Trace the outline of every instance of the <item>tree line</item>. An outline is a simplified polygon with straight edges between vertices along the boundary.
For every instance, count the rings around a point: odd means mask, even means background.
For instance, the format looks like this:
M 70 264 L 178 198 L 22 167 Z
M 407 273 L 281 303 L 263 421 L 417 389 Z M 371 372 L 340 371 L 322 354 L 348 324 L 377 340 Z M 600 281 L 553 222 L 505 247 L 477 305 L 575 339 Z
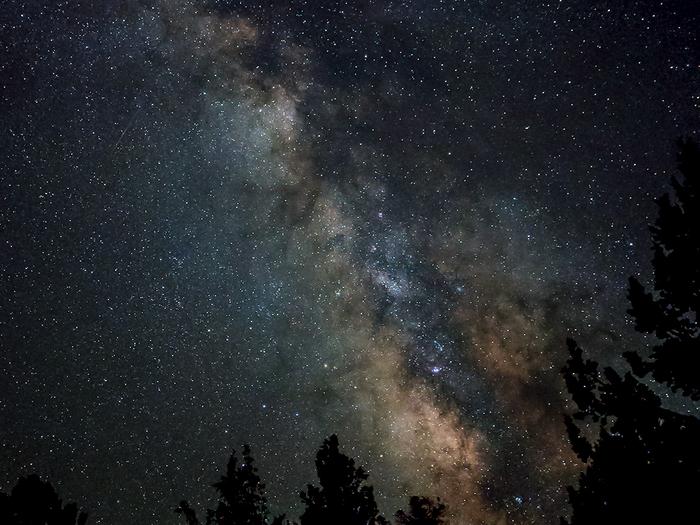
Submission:
M 699 514 L 695 498 L 700 488 L 700 419 L 696 416 L 700 399 L 700 202 L 700 145 L 691 139 L 678 142 L 678 178 L 671 179 L 672 192 L 657 199 L 658 217 L 650 228 L 653 248 L 651 285 L 647 288 L 635 277 L 630 278 L 628 291 L 629 311 L 637 331 L 654 336 L 650 350 L 621 352 L 629 367 L 604 367 L 587 356 L 573 339 L 567 340 L 568 360 L 561 371 L 575 408 L 563 421 L 575 454 L 583 464 L 577 485 L 568 487 L 570 516 L 561 518 L 561 525 L 653 524 L 697 522 Z M 315 456 L 318 485 L 309 484 L 300 494 L 304 507 L 298 525 L 384 525 L 390 522 L 380 514 L 365 470 L 340 451 L 338 438 L 334 434 L 325 440 Z M 207 525 L 290 525 L 285 515 L 270 517 L 263 483 L 260 479 L 249 447 L 245 445 L 239 458 L 234 452 L 222 477 L 213 486 L 217 494 L 216 506 L 200 516 Z M 86 525 L 88 516 L 74 503 L 64 504 L 50 484 L 35 475 L 20 479 L 9 494 L 0 493 L 0 525 Z M 440 499 L 412 496 L 406 510 L 399 510 L 394 516 L 395 525 L 437 525 L 448 524 L 448 508 Z M 187 525 L 201 525 L 199 512 L 183 500 L 174 510 Z
M 354 460 L 339 451 L 339 441 L 335 434 L 325 440 L 316 455 L 316 468 L 319 485 L 309 484 L 300 496 L 305 508 L 299 519 L 299 525 L 324 525 L 332 523 L 339 525 L 388 525 L 389 521 L 381 515 L 374 497 L 373 487 L 367 484 L 368 475 L 362 467 L 356 467 Z M 265 487 L 258 475 L 248 446 L 244 446 L 240 462 L 234 452 L 228 463 L 226 473 L 212 486 L 217 490 L 218 498 L 216 508 L 206 510 L 206 525 L 290 525 L 284 514 L 270 519 L 265 493 Z M 446 505 L 439 500 L 415 496 L 410 498 L 408 511 L 399 510 L 395 516 L 395 524 L 400 525 L 445 525 Z M 187 525 L 201 525 L 195 510 L 183 499 L 175 511 L 183 516 Z

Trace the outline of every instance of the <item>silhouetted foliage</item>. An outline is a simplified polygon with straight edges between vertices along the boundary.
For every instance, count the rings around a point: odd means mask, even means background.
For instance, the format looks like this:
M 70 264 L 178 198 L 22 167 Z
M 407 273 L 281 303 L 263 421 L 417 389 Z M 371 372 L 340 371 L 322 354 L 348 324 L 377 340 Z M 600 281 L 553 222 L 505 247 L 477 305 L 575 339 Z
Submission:
M 388 521 L 379 514 L 372 487 L 365 484 L 368 476 L 362 467 L 355 467 L 354 460 L 341 453 L 337 436 L 333 435 L 324 441 L 316 456 L 316 465 L 320 486 L 307 485 L 307 490 L 299 493 L 306 507 L 300 519 L 301 525 L 389 525 Z M 229 461 L 226 473 L 219 482 L 213 484 L 219 494 L 219 501 L 216 509 L 207 511 L 206 525 L 267 525 L 268 510 L 263 485 L 254 466 L 249 447 L 245 445 L 241 464 L 233 453 Z M 441 501 L 423 497 L 414 496 L 410 499 L 408 512 L 400 510 L 396 513 L 397 525 L 443 525 L 447 523 L 445 518 L 446 506 Z M 174 511 L 182 516 L 188 525 L 201 525 L 196 513 L 184 499 Z M 296 525 L 283 514 L 271 520 L 268 525 Z
M 375 501 L 372 487 L 365 484 L 368 474 L 360 467 L 356 467 L 353 460 L 340 452 L 337 435 L 332 435 L 324 441 L 316 457 L 316 466 L 320 487 L 308 485 L 306 492 L 301 492 L 300 496 L 306 507 L 300 518 L 301 525 L 364 525 L 387 524 L 386 520 L 380 515 Z
M 658 394 L 629 372 L 622 376 L 609 366 L 600 372 L 598 364 L 583 357 L 583 352 L 574 340 L 568 340 L 569 357 L 563 372 L 568 389 L 578 410 L 564 419 L 574 452 L 587 466 L 576 488 L 569 487 L 569 498 L 572 508 L 571 520 L 562 519 L 562 524 L 655 523 L 687 522 L 689 516 L 697 515 L 695 496 L 700 485 L 700 419 L 664 408 Z M 643 332 L 654 332 L 661 341 L 647 361 L 634 352 L 625 353 L 635 373 L 643 376 L 650 373 L 655 380 L 697 400 L 699 391 L 697 306 L 700 293 L 698 227 L 697 216 L 700 158 L 698 146 L 690 142 L 681 142 L 680 169 L 686 178 L 685 184 L 673 181 L 678 200 L 675 204 L 666 196 L 659 200 L 660 215 L 653 229 L 655 285 L 654 293 L 647 293 L 637 279 L 631 279 L 629 296 L 637 329 Z
M 264 485 L 258 475 L 249 447 L 245 445 L 243 449 L 241 463 L 233 452 L 228 462 L 226 472 L 219 481 L 212 485 L 217 491 L 219 495 L 219 500 L 216 508 L 207 510 L 207 525 L 266 525 L 268 520 L 268 511 Z M 188 525 L 198 525 L 199 521 L 195 512 L 184 499 L 175 511 L 184 517 Z M 274 519 L 273 523 L 282 523 L 278 521 L 282 517 Z
M 201 525 L 197 517 L 195 510 L 191 508 L 186 500 L 182 500 L 179 505 L 175 510 L 176 513 L 183 515 L 187 524 L 188 525 Z
M 643 359 L 635 351 L 625 354 L 637 375 L 644 376 L 650 373 L 655 380 L 667 384 L 675 391 L 679 389 L 694 400 L 700 400 L 700 331 L 698 327 L 698 313 L 700 309 L 700 145 L 691 141 L 680 142 L 679 169 L 683 177 L 680 181 L 673 177 L 672 184 L 675 194 L 673 200 L 667 193 L 658 200 L 659 214 L 655 225 L 651 227 L 653 246 L 654 285 L 653 292 L 648 292 L 635 277 L 630 279 L 629 297 L 631 304 L 630 314 L 635 318 L 637 330 L 646 333 L 654 333 L 660 342 L 653 350 L 648 360 Z
M 588 463 L 586 471 L 581 475 L 578 488 L 568 488 L 573 512 L 570 522 L 572 525 L 602 523 L 660 523 L 671 522 L 694 509 L 694 496 L 700 483 L 700 423 L 697 419 L 662 408 L 659 397 L 628 372 L 623 378 L 611 368 L 606 368 L 601 376 L 591 362 L 583 360 L 581 350 L 574 341 L 569 341 L 571 356 L 566 366 L 567 383 L 572 394 L 584 399 L 593 393 L 591 402 L 579 405 L 579 410 L 565 420 L 574 450 L 581 460 Z M 599 431 L 596 443 L 591 443 L 584 435 L 591 422 L 597 422 Z
M 396 525 L 442 525 L 446 523 L 445 519 L 446 505 L 442 503 L 439 498 L 435 501 L 430 498 L 425 497 L 411 496 L 409 503 L 409 509 L 408 513 L 402 510 L 398 511 L 395 516 L 396 520 Z
M 64 506 L 61 500 L 50 483 L 42 481 L 36 474 L 24 478 L 20 478 L 10 494 L 0 493 L 0 525 L 84 525 L 87 520 L 87 514 L 79 511 L 76 503 L 69 503 Z

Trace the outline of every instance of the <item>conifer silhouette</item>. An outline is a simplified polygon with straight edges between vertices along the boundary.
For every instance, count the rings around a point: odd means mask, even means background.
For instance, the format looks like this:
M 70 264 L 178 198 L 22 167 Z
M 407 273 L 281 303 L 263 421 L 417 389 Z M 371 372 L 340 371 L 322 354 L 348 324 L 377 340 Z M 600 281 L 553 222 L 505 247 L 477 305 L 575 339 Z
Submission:
M 186 500 L 182 500 L 179 505 L 175 510 L 175 512 L 182 515 L 186 521 L 187 525 L 201 525 L 197 517 L 195 510 L 191 508 Z
M 446 505 L 441 502 L 439 498 L 435 501 L 430 498 L 425 497 L 411 496 L 409 503 L 409 511 L 407 512 L 400 510 L 395 515 L 396 521 L 396 525 L 443 525 L 447 523 L 445 517 L 446 509 Z
M 40 479 L 38 475 L 34 474 L 27 477 L 20 478 L 10 494 L 0 493 L 0 524 L 5 525 L 84 525 L 87 521 L 87 514 L 79 511 L 76 503 L 69 503 L 64 506 L 51 484 Z
M 698 315 L 700 311 L 700 147 L 696 142 L 680 141 L 679 170 L 683 176 L 682 180 L 672 179 L 675 199 L 666 194 L 657 200 L 659 211 L 658 219 L 652 228 L 654 280 L 653 292 L 648 292 L 636 278 L 630 278 L 629 298 L 631 303 L 630 314 L 635 318 L 637 331 L 654 334 L 661 341 L 653 350 L 648 361 L 635 352 L 629 352 L 625 354 L 637 375 L 644 376 L 650 373 L 655 380 L 669 385 L 674 391 L 679 390 L 694 400 L 700 400 L 700 331 L 698 327 Z
M 355 467 L 354 460 L 341 453 L 337 436 L 333 435 L 324 441 L 316 457 L 316 466 L 320 487 L 308 485 L 306 491 L 301 492 L 300 496 L 306 507 L 300 518 L 301 525 L 378 525 L 388 523 L 379 513 L 372 487 L 365 484 L 368 476 L 362 467 Z
M 267 525 L 269 515 L 265 493 L 265 486 L 258 475 L 250 449 L 248 445 L 244 445 L 240 463 L 234 451 L 228 462 L 226 472 L 219 481 L 211 485 L 217 490 L 219 497 L 216 508 L 207 510 L 207 525 Z M 174 511 L 183 516 L 188 525 L 199 525 L 199 521 L 195 512 L 184 499 Z M 281 523 L 281 517 L 275 519 L 274 523 Z
M 587 465 L 576 488 L 568 487 L 572 513 L 570 520 L 562 518 L 562 524 L 580 525 L 632 523 L 638 524 L 685 523 L 690 516 L 697 516 L 696 495 L 700 482 L 700 419 L 664 407 L 658 393 L 667 385 L 694 399 L 698 399 L 698 298 L 700 294 L 700 251 L 697 220 L 700 177 L 700 156 L 697 144 L 686 141 L 680 143 L 680 168 L 685 180 L 681 183 L 674 180 L 677 202 L 664 195 L 659 201 L 659 218 L 653 228 L 655 285 L 653 293 L 648 293 L 636 279 L 631 279 L 629 296 L 637 329 L 643 332 L 654 332 L 661 341 L 647 361 L 635 352 L 624 353 L 635 373 L 642 376 L 649 374 L 658 382 L 652 389 L 630 373 L 621 374 L 609 367 L 601 371 L 597 363 L 584 358 L 583 351 L 574 340 L 568 340 L 569 359 L 563 370 L 564 378 L 577 410 L 564 419 L 574 452 Z

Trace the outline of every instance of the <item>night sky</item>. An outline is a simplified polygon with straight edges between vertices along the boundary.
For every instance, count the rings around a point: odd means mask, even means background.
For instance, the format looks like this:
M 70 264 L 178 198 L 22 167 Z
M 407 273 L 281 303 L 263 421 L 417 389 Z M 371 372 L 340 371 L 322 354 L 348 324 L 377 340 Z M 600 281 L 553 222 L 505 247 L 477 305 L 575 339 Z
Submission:
M 343 450 L 368 469 L 382 512 L 389 517 L 413 494 L 443 497 L 459 523 L 554 524 L 567 509 L 565 488 L 583 467 L 571 451 L 562 420 L 569 398 L 559 372 L 567 356 L 563 338 L 570 334 L 605 363 L 639 342 L 625 313 L 627 276 L 649 275 L 650 241 L 646 225 L 656 216 L 653 198 L 667 190 L 675 165 L 675 139 L 700 131 L 700 4 L 696 1 L 489 1 L 208 1 L 204 0 L 6 1 L 0 9 L 0 490 L 8 491 L 19 476 L 35 472 L 48 476 L 63 497 L 89 508 L 93 524 L 173 524 L 179 499 L 204 506 L 231 450 L 250 442 L 274 510 L 299 514 L 298 491 L 314 479 L 313 455 L 325 436 L 338 432 Z

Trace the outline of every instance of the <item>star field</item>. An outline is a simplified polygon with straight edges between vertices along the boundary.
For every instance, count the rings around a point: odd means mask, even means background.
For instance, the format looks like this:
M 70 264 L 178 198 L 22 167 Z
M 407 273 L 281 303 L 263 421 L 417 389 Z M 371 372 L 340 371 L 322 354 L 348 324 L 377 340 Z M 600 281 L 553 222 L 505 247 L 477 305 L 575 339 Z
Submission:
M 599 352 L 602 362 L 634 340 L 625 297 L 628 275 L 648 272 L 648 224 L 674 165 L 673 140 L 700 130 L 700 11 L 694 2 L 326 1 L 153 0 L 49 2 L 9 0 L 0 14 L 0 346 L 0 491 L 28 472 L 46 474 L 64 497 L 87 506 L 92 524 L 175 524 L 173 509 L 182 496 L 203 507 L 231 449 L 250 442 L 274 510 L 299 514 L 298 491 L 314 477 L 312 456 L 324 437 L 337 432 L 345 451 L 368 469 L 382 511 L 389 516 L 413 493 L 446 499 L 457 523 L 550 524 L 567 512 L 565 487 L 581 469 L 566 439 L 562 416 L 569 399 L 561 377 L 567 334 Z

